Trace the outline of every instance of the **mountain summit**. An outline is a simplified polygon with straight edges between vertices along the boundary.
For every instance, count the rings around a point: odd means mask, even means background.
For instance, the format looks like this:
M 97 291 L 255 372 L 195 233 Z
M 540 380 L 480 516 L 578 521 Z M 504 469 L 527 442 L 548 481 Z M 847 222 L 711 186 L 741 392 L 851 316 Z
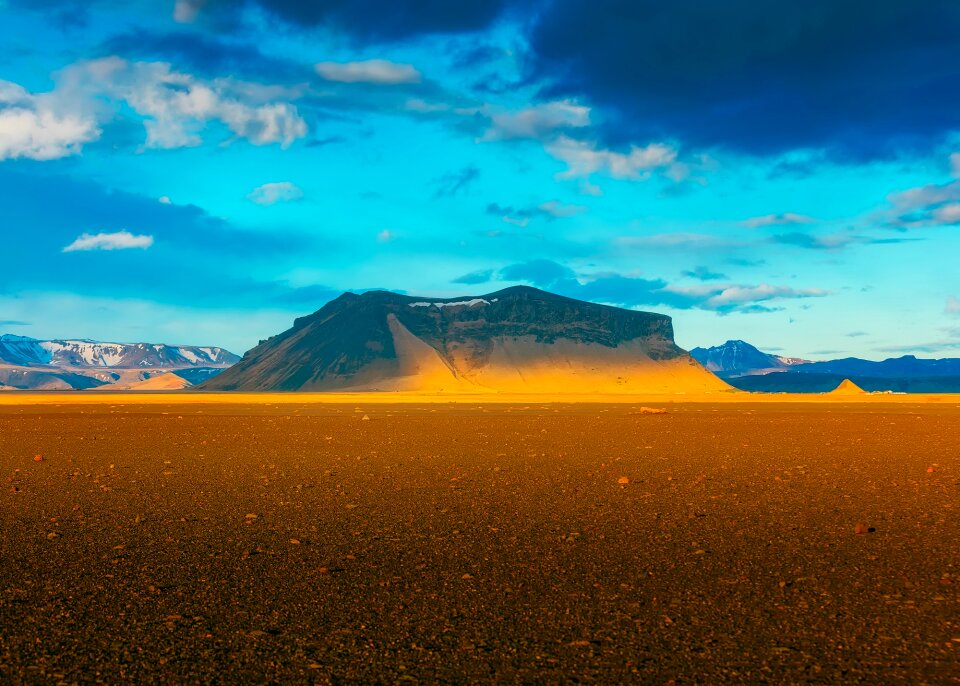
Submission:
M 707 369 L 724 378 L 730 378 L 744 375 L 761 374 L 773 371 L 781 371 L 809 362 L 803 359 L 783 357 L 766 353 L 742 340 L 729 340 L 722 344 L 708 348 L 698 347 L 691 350 L 690 354 Z
M 205 390 L 303 391 L 550 392 L 678 392 L 728 389 L 727 385 L 706 371 L 674 343 L 671 319 L 664 315 L 623 309 L 571 299 L 520 285 L 485 295 L 447 299 L 412 297 L 384 291 L 343 294 L 313 314 L 296 320 L 290 330 L 266 340 L 245 354 L 239 363 L 200 387 Z

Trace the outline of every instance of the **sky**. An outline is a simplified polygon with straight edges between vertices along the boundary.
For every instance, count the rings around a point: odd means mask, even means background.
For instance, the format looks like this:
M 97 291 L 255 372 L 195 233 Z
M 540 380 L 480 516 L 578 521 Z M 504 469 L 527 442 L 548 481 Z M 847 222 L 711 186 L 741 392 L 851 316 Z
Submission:
M 524 283 L 585 300 L 669 314 L 683 348 L 742 338 L 766 351 L 813 359 L 960 356 L 960 5 L 952 0 L 812 0 L 796 4 L 757 0 L 458 0 L 129 0 L 118 7 L 105 0 L 0 0 L 0 332 L 38 337 L 221 345 L 239 354 L 346 290 L 388 289 L 423 296 L 477 295 Z

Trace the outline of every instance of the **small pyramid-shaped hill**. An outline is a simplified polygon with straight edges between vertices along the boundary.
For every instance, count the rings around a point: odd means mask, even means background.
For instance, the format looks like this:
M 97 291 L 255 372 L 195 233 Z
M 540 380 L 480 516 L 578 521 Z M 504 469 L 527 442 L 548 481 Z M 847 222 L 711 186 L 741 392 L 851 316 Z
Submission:
M 849 379 L 844 379 L 835 389 L 829 392 L 832 395 L 863 395 L 868 393 Z
M 705 369 L 674 343 L 672 323 L 668 316 L 579 301 L 529 287 L 513 287 L 485 295 L 443 299 L 406 296 L 390 292 L 345 293 L 311 315 L 297 319 L 291 329 L 269 339 L 247 352 L 239 363 L 199 387 L 203 390 L 230 391 L 364 391 L 569 393 L 694 392 L 729 390 L 727 385 Z

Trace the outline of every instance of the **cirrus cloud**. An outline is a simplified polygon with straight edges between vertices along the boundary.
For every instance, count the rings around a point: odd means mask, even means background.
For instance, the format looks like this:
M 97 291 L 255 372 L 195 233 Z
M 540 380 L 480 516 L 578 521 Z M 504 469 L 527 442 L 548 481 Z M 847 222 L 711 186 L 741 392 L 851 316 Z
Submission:
M 315 65 L 315 70 L 319 76 L 329 81 L 345 83 L 360 83 L 388 85 L 419 83 L 422 79 L 421 73 L 412 65 L 397 63 L 382 59 L 372 59 L 368 60 L 341 63 L 335 62 L 322 62 Z

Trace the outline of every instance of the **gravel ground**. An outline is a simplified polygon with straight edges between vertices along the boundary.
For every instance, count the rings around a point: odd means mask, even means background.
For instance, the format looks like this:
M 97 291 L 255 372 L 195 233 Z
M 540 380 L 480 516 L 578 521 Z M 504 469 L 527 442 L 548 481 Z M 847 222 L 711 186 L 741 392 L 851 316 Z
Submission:
M 0 681 L 12 683 L 639 683 L 960 684 L 960 405 L 686 404 L 652 415 L 636 405 L 195 405 L 112 405 L 0 407 Z

